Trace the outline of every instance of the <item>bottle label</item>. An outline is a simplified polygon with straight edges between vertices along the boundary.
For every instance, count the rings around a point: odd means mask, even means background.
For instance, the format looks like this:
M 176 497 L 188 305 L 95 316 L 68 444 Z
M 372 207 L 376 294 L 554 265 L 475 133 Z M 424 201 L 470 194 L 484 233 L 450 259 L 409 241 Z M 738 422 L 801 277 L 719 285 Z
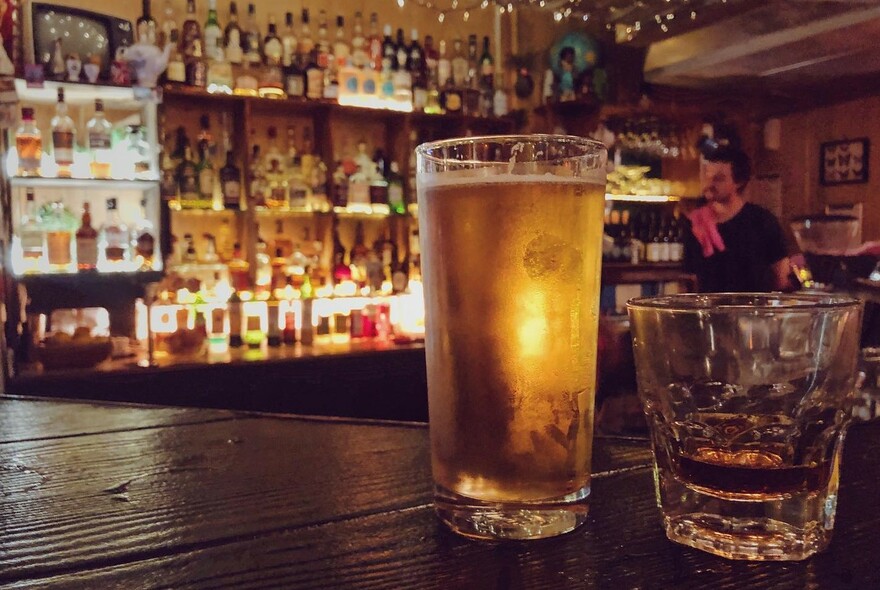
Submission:
M 307 98 L 318 99 L 323 98 L 323 71 L 317 68 L 313 68 L 307 71 Z
M 214 179 L 214 175 L 212 171 L 206 168 L 199 175 L 198 184 L 199 182 L 199 191 L 201 195 L 210 198 L 213 193 Z
M 168 63 L 167 70 L 167 77 L 169 81 L 183 83 L 186 81 L 186 73 L 185 64 L 181 61 L 173 61 Z
M 364 79 L 363 84 L 363 94 L 368 95 L 375 95 L 377 91 L 376 80 L 371 76 L 369 76 Z
M 403 185 L 398 182 L 391 182 L 388 188 L 388 201 L 392 208 L 397 209 L 404 205 Z
M 111 149 L 111 138 L 108 134 L 100 133 L 89 133 L 88 135 L 89 149 Z
M 208 58 L 212 60 L 220 60 L 219 42 L 221 35 L 221 29 L 215 26 L 205 27 L 204 33 L 205 49 L 205 53 Z
M 241 185 L 240 181 L 236 179 L 226 180 L 223 184 L 222 188 L 224 196 L 224 201 L 228 204 L 234 203 L 238 207 L 241 191 Z
M 106 246 L 105 253 L 107 260 L 115 261 L 123 260 L 125 251 L 123 247 L 117 246 Z
M 78 237 L 76 240 L 76 248 L 78 265 L 91 268 L 95 266 L 97 262 L 98 254 L 97 240 L 93 238 Z
M 54 155 L 56 163 L 63 165 L 70 165 L 73 161 L 73 150 L 74 136 L 72 132 L 68 131 L 52 131 Z
M 303 78 L 300 74 L 292 74 L 287 76 L 286 83 L 286 91 L 289 96 L 301 97 L 304 96 L 305 90 L 305 86 Z
M 264 53 L 268 62 L 275 64 L 280 63 L 283 55 L 283 47 L 280 41 L 276 38 L 271 38 L 266 43 L 264 47 Z
M 344 80 L 344 87 L 347 93 L 353 94 L 357 94 L 359 89 L 359 77 L 356 71 L 346 76 Z

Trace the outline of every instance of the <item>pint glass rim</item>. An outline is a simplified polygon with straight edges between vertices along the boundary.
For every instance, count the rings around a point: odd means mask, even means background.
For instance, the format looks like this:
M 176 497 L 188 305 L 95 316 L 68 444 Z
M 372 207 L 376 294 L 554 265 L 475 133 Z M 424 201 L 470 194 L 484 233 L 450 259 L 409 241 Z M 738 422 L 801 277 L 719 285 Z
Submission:
M 735 314 L 746 312 L 781 313 L 808 312 L 818 310 L 841 310 L 858 308 L 863 304 L 860 300 L 844 295 L 813 293 L 776 293 L 758 292 L 736 293 L 726 292 L 722 293 L 685 293 L 657 296 L 650 296 L 633 298 L 627 301 L 627 309 L 632 310 L 649 310 L 658 312 Z
M 491 165 L 506 164 L 508 161 L 484 159 L 464 159 L 446 156 L 433 155 L 433 151 L 439 151 L 451 147 L 472 144 L 484 143 L 507 144 L 521 142 L 526 143 L 550 142 L 560 145 L 576 146 L 583 148 L 582 153 L 554 158 L 545 162 L 563 162 L 576 160 L 607 150 L 607 146 L 601 142 L 581 136 L 561 134 L 516 134 L 508 135 L 507 134 L 450 138 L 422 143 L 415 148 L 416 155 L 425 160 L 439 164 L 448 163 L 453 163 L 465 165 Z

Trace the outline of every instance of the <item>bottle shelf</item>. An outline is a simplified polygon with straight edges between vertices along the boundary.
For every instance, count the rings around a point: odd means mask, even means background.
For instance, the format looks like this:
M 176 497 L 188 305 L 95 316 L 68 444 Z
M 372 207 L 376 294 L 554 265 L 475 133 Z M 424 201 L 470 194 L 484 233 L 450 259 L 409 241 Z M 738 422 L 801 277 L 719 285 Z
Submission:
M 243 212 L 242 210 L 222 209 L 209 209 L 181 208 L 169 207 L 169 211 L 178 216 L 205 217 L 232 217 Z
M 37 104 L 54 105 L 57 101 L 58 88 L 64 88 L 65 94 L 65 102 L 73 106 L 92 105 L 96 97 L 100 97 L 108 108 L 136 110 L 141 108 L 146 104 L 160 102 L 160 93 L 153 89 L 138 88 L 129 86 L 114 86 L 69 82 L 45 81 L 40 88 L 29 87 L 24 79 L 15 78 L 15 88 L 20 102 L 28 104 Z
M 387 206 L 382 207 L 378 209 L 369 208 L 365 206 L 362 208 L 356 207 L 334 207 L 333 211 L 336 216 L 342 219 L 386 219 L 391 215 L 390 210 Z
M 330 210 L 315 209 L 307 207 L 273 208 L 256 207 L 255 210 L 257 216 L 262 217 L 308 217 L 315 214 L 328 213 Z
M 10 179 L 11 187 L 54 188 L 79 189 L 106 190 L 149 190 L 158 188 L 158 180 L 103 179 L 71 178 L 45 177 L 21 177 L 17 176 Z
M 115 283 L 120 284 L 137 284 L 142 285 L 160 281 L 164 273 L 160 271 L 147 270 L 149 271 L 121 272 L 101 272 L 97 271 L 79 272 L 63 272 L 33 273 L 17 276 L 17 280 L 28 286 L 37 285 L 62 285 L 71 287 Z

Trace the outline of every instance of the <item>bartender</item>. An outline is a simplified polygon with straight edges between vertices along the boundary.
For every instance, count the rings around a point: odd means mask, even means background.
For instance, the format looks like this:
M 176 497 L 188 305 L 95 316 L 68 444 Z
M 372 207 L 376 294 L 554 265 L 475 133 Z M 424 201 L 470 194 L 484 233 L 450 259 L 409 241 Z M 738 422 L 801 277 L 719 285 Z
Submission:
M 761 206 L 745 201 L 743 194 L 751 176 L 751 166 L 748 156 L 735 145 L 710 144 L 702 149 L 700 176 L 702 193 L 707 203 L 688 214 L 684 243 L 684 268 L 697 276 L 697 290 L 704 292 L 763 292 L 792 290 L 791 267 L 782 229 L 779 222 L 771 212 Z

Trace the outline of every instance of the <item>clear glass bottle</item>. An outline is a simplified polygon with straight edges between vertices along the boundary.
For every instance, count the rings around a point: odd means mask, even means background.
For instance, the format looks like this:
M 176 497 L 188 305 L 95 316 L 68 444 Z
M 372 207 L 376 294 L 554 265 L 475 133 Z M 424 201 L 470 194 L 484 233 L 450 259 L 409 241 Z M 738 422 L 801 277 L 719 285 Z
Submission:
M 22 122 L 16 132 L 15 138 L 18 163 L 17 175 L 25 177 L 41 177 L 42 141 L 41 132 L 35 123 L 34 108 L 24 107 L 22 111 Z
M 199 206 L 199 179 L 197 165 L 192 158 L 192 150 L 188 144 L 184 146 L 184 156 L 177 168 L 177 175 L 179 199 L 181 208 L 192 208 Z
M 253 65 L 259 65 L 262 61 L 261 39 L 255 13 L 255 5 L 251 2 L 248 6 L 248 15 L 245 23 L 243 43 L 244 60 Z
M 187 57 L 192 56 L 196 45 L 203 46 L 201 28 L 196 16 L 195 0 L 187 0 L 187 14 L 181 30 L 180 41 L 180 50 L 183 55 Z
M 354 67 L 363 68 L 367 65 L 369 58 L 367 51 L 367 41 L 364 35 L 362 13 L 359 11 L 355 13 L 353 27 L 353 32 L 351 42 L 351 62 Z
M 234 1 L 230 3 L 230 9 L 229 20 L 225 28 L 224 33 L 225 57 L 231 64 L 236 65 L 241 64 L 243 59 L 242 40 L 242 32 L 238 22 L 237 4 Z
M 309 9 L 303 8 L 301 15 L 301 31 L 298 40 L 297 55 L 300 66 L 304 71 L 312 58 L 312 53 L 314 49 L 314 42 L 310 30 L 310 22 Z
M 369 27 L 369 31 L 367 39 L 367 50 L 368 62 L 366 65 L 375 72 L 379 72 L 382 70 L 383 48 L 383 40 L 379 30 L 377 13 L 373 12 L 370 16 Z M 390 35 L 390 25 L 388 34 Z
M 295 59 L 298 42 L 294 27 L 293 12 L 285 12 L 285 29 L 281 39 L 282 45 L 282 65 L 286 68 L 291 66 Z
M 74 159 L 74 148 L 76 144 L 76 128 L 73 120 L 68 114 L 68 107 L 64 95 L 64 87 L 59 87 L 58 92 L 58 99 L 56 107 L 56 113 L 51 122 L 53 150 L 55 162 L 58 166 L 58 177 L 71 178 L 71 169 Z
M 336 17 L 336 31 L 333 46 L 333 55 L 336 70 L 349 65 L 351 58 L 351 47 L 349 44 L 345 30 L 344 18 L 341 14 Z
M 148 180 L 153 178 L 152 169 L 152 156 L 150 144 L 145 137 L 145 129 L 140 125 L 128 125 L 127 159 L 131 162 L 132 176 L 135 179 L 139 179 Z
M 95 99 L 95 115 L 89 120 L 86 126 L 90 159 L 90 173 L 93 178 L 104 179 L 111 177 L 112 141 L 112 125 L 105 117 L 103 99 Z
M 200 150 L 200 160 L 197 166 L 198 188 L 199 199 L 198 208 L 207 209 L 213 209 L 214 189 L 216 179 L 216 175 L 213 163 L 208 150 L 204 148 Z
M 84 202 L 80 226 L 76 232 L 76 249 L 77 269 L 80 271 L 91 271 L 97 269 L 98 251 L 98 232 L 92 225 L 90 206 L 89 202 Z
M 130 235 L 128 227 L 122 220 L 118 208 L 118 203 L 116 198 L 112 197 L 107 199 L 106 204 L 106 217 L 101 229 L 101 233 L 104 247 L 104 258 L 109 263 L 118 263 L 130 260 Z
M 33 188 L 26 188 L 26 195 L 25 212 L 20 221 L 18 231 L 19 238 L 23 256 L 29 263 L 29 266 L 33 266 L 38 261 L 43 258 L 44 252 L 44 246 L 45 232 L 35 199 L 35 193 Z

